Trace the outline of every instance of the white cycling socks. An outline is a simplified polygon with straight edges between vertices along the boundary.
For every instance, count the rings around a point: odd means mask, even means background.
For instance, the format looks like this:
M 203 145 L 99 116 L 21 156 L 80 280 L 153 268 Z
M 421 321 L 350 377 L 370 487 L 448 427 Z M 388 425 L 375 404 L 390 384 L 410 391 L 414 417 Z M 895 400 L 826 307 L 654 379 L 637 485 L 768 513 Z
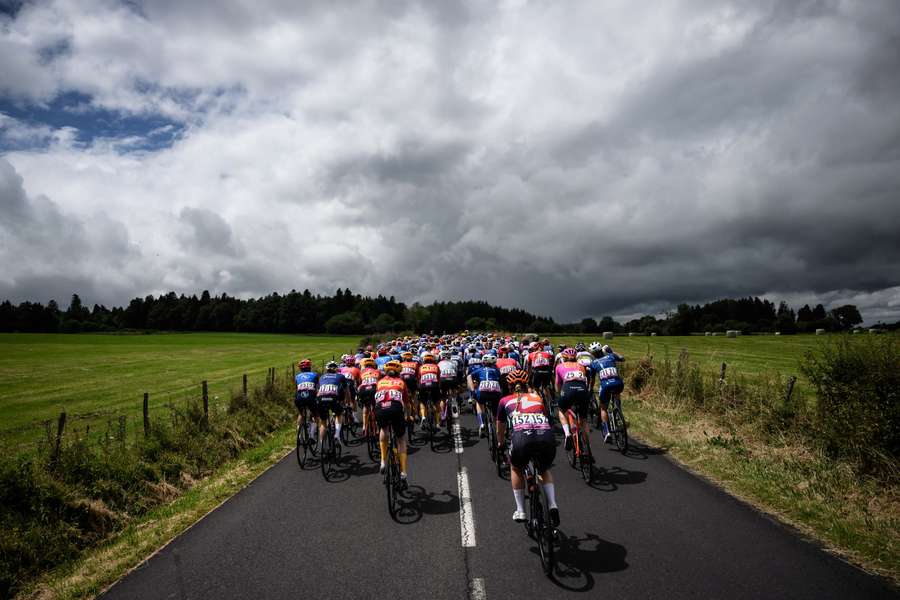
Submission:
M 545 494 L 546 494 L 548 502 L 550 508 L 557 508 L 556 500 L 555 495 L 555 484 L 551 483 L 547 483 L 542 486 Z
M 335 433 L 335 439 L 339 439 L 340 437 L 341 429 L 342 425 L 339 422 L 334 425 L 336 426 Z
M 308 424 L 309 430 L 309 437 L 311 438 L 315 438 L 316 436 L 316 423 L 312 422 Z
M 524 500 L 525 496 L 525 489 L 513 489 L 513 491 L 518 512 L 524 512 L 525 510 Z
M 477 417 L 479 425 L 479 429 L 480 428 L 484 426 L 483 418 L 483 414 L 481 413 L 477 413 Z
M 565 436 L 568 437 L 570 436 L 570 428 L 568 424 L 563 422 L 562 426 Z

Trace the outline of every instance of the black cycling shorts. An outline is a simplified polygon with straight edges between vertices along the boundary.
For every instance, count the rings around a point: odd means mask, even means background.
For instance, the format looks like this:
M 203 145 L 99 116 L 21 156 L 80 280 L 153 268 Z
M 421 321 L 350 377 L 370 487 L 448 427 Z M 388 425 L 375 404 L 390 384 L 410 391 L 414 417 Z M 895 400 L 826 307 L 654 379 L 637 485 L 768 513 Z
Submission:
M 376 390 L 376 387 L 370 387 L 360 388 L 358 391 L 357 397 L 359 402 L 366 407 L 371 408 L 374 403 Z
M 531 382 L 533 387 L 537 390 L 544 386 L 551 387 L 552 389 L 552 379 L 553 373 L 550 371 L 540 371 L 534 370 L 531 375 Z
M 571 408 L 579 417 L 586 418 L 588 410 L 588 404 L 590 397 L 590 393 L 585 384 L 565 383 L 562 388 L 558 401 L 558 405 L 561 410 L 565 412 Z
M 440 386 L 441 392 L 445 394 L 453 391 L 459 386 L 454 378 L 450 380 L 440 380 Z
M 440 402 L 441 396 L 441 391 L 438 385 L 432 385 L 428 386 L 424 386 L 418 390 L 418 399 L 420 403 L 428 403 L 430 402 L 436 405 Z
M 497 393 L 478 393 L 476 401 L 483 406 L 489 406 L 492 415 L 496 415 L 497 413 L 499 402 L 501 398 L 501 394 Z
M 297 391 L 295 395 L 294 403 L 299 413 L 305 408 L 312 410 L 314 410 L 316 403 L 314 392 L 309 392 Z
M 341 404 L 336 399 L 330 398 L 320 398 L 317 399 L 315 411 L 320 420 L 327 420 L 329 411 L 337 417 L 344 413 Z
M 610 399 L 617 394 L 621 394 L 624 389 L 624 383 L 620 380 L 603 386 L 602 380 L 601 383 L 599 393 L 599 401 L 604 407 L 608 406 Z
M 375 412 L 376 421 L 379 428 L 391 427 L 396 438 L 402 437 L 406 431 L 406 427 L 403 402 L 391 401 L 388 406 L 383 406 L 383 402 L 376 405 Z
M 406 385 L 409 394 L 414 394 L 417 389 L 417 380 L 415 377 L 411 377 L 407 379 L 402 379 Z
M 556 443 L 552 430 L 542 431 L 513 431 L 510 450 L 510 460 L 513 466 L 520 469 L 524 468 L 533 457 L 535 459 L 539 472 L 543 472 L 551 467 L 556 455 Z

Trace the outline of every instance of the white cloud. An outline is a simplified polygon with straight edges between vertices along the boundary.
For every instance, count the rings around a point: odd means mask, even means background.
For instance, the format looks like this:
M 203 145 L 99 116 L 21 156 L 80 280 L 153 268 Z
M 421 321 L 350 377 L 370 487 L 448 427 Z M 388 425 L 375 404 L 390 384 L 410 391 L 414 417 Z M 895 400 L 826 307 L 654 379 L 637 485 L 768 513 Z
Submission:
M 217 289 L 246 295 L 306 287 L 328 292 L 339 286 L 411 300 L 476 297 L 567 318 L 636 312 L 643 307 L 783 290 L 785 295 L 858 298 L 864 314 L 900 315 L 889 289 L 899 283 L 900 89 L 889 50 L 899 28 L 887 18 L 892 3 L 735 4 L 661 3 L 652 9 L 623 3 L 569 6 L 540 3 L 375 3 L 351 7 L 313 3 L 146 2 L 135 8 L 115 1 L 29 3 L 0 32 L 8 72 L 0 91 L 18 102 L 49 102 L 61 91 L 90 95 L 91 107 L 172 118 L 186 127 L 170 148 L 147 152 L 137 138 L 101 138 L 76 145 L 71 131 L 0 120 L 0 137 L 41 140 L 40 146 L 6 153 L 32 199 L 44 196 L 83 228 L 74 230 L 92 244 L 96 214 L 119 224 L 136 252 L 99 263 L 117 285 L 98 290 L 108 303 L 152 291 Z M 7 280 L 8 294 L 20 297 L 32 288 L 19 283 L 25 272 Z M 52 262 L 22 268 L 44 274 L 67 267 Z

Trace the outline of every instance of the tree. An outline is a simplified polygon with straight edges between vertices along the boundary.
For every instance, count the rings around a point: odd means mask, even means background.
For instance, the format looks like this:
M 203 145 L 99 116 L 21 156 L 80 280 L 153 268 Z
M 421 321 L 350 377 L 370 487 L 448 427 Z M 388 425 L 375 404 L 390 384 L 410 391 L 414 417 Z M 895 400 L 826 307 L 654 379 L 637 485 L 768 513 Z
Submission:
M 785 334 L 796 333 L 796 325 L 794 312 L 785 301 L 780 302 L 776 316 L 776 326 L 778 331 Z
M 467 319 L 465 323 L 466 329 L 470 331 L 481 331 L 485 330 L 485 320 L 480 317 L 472 317 Z
M 336 315 L 327 320 L 324 325 L 326 332 L 330 334 L 344 334 L 363 333 L 365 328 L 362 318 L 358 313 L 350 311 Z
M 78 294 L 73 294 L 71 300 L 70 305 L 65 314 L 67 319 L 75 321 L 85 321 L 90 317 L 90 313 L 87 308 L 84 307 Z
M 856 306 L 848 304 L 839 307 L 832 310 L 831 315 L 841 329 L 849 329 L 863 322 L 861 315 Z
M 820 321 L 824 320 L 827 316 L 826 310 L 822 304 L 817 304 L 812 311 L 812 320 L 816 321 Z
M 579 325 L 579 329 L 581 333 L 596 333 L 598 330 L 598 325 L 595 319 L 588 317 L 582 319 Z

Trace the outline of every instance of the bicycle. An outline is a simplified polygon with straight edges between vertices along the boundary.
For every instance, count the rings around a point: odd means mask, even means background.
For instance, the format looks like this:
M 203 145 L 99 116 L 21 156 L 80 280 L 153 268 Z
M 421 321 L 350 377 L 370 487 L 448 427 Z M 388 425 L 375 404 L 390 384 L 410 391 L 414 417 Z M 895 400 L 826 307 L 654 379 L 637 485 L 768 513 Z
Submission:
M 571 467 L 579 469 L 584 480 L 589 483 L 592 481 L 593 469 L 593 457 L 590 443 L 589 436 L 584 434 L 582 428 L 583 420 L 570 409 L 565 412 L 571 427 L 573 442 L 571 449 L 566 449 L 566 453 L 568 461 Z
M 335 444 L 335 434 L 336 430 L 335 421 L 335 417 L 333 411 L 329 408 L 325 434 L 320 451 L 320 463 L 323 476 L 327 482 L 332 472 L 336 471 L 336 466 L 341 454 L 341 446 Z
M 373 462 L 380 462 L 379 431 L 376 420 L 374 406 L 371 406 L 366 412 L 366 417 L 364 425 L 363 434 L 366 439 L 368 455 Z
M 388 508 L 389 513 L 394 520 L 397 520 L 397 516 L 400 506 L 399 495 L 403 489 L 402 480 L 400 476 L 400 469 L 399 460 L 396 450 L 396 440 L 392 426 L 388 427 L 389 431 L 389 435 L 388 454 L 385 460 L 385 470 L 383 478 L 383 483 L 386 489 Z
M 527 512 L 525 525 L 528 535 L 537 541 L 543 571 L 548 577 L 552 576 L 556 558 L 555 551 L 556 531 L 550 521 L 549 503 L 537 480 L 538 469 L 534 459 L 530 459 L 525 469 L 527 500 L 526 508 Z
M 307 461 L 312 457 L 316 456 L 315 439 L 310 437 L 309 432 L 309 424 L 311 422 L 311 416 L 308 409 L 304 408 L 297 430 L 296 441 L 296 455 L 298 463 L 301 469 L 305 468 Z
M 608 409 L 608 430 L 616 446 L 623 454 L 627 452 L 628 448 L 628 442 L 627 425 L 621 409 L 621 405 L 620 394 L 615 394 L 613 397 Z
M 349 445 L 351 439 L 357 439 L 359 436 L 359 425 L 355 418 L 355 417 L 352 405 L 350 403 L 343 405 L 344 426 L 342 427 L 340 436 L 341 440 L 344 445 Z

